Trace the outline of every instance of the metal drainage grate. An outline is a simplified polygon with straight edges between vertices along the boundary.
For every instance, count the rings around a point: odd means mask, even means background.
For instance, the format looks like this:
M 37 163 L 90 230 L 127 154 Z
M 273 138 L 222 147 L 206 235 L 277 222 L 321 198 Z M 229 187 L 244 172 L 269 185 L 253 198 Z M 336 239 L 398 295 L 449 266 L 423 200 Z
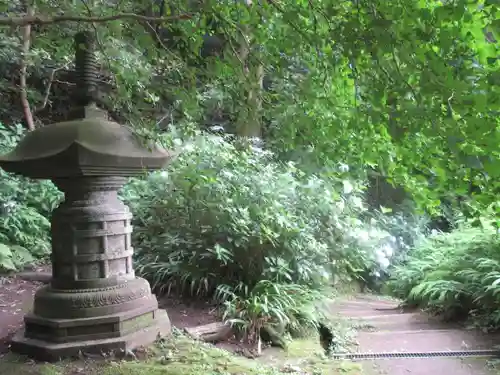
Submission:
M 348 359 L 352 360 L 363 359 L 367 360 L 372 359 L 389 359 L 412 358 L 460 357 L 481 357 L 500 356 L 500 350 L 469 350 L 467 351 L 447 351 L 425 352 L 403 352 L 369 353 L 336 353 L 332 354 L 332 358 L 337 359 Z

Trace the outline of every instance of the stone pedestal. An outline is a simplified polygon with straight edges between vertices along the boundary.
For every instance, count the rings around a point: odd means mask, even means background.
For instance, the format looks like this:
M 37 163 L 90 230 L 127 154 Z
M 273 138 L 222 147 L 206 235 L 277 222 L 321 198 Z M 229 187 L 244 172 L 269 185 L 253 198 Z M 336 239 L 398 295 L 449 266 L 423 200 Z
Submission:
M 81 352 L 97 352 L 115 350 L 130 350 L 138 346 L 150 344 L 156 337 L 170 332 L 170 323 L 166 313 L 158 309 L 158 304 L 146 280 L 136 277 L 132 265 L 131 227 L 130 222 L 132 216 L 127 206 L 118 199 L 117 192 L 127 180 L 121 177 L 82 177 L 69 179 L 59 179 L 53 180 L 65 194 L 66 200 L 53 212 L 52 225 L 52 259 L 53 273 L 50 285 L 40 288 L 35 295 L 33 312 L 25 316 L 25 329 L 13 338 L 12 350 L 45 360 L 55 360 L 64 357 L 77 355 Z

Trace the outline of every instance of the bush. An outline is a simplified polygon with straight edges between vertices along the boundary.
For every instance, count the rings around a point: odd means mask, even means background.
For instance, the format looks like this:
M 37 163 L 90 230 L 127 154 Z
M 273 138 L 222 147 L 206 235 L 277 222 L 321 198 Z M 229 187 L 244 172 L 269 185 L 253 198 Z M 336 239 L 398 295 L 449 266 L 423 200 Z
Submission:
M 500 237 L 495 228 L 486 223 L 483 228 L 471 228 L 465 224 L 450 233 L 442 233 L 434 235 L 423 241 L 412 251 L 406 263 L 395 268 L 388 286 L 394 295 L 405 300 L 407 304 L 426 308 L 449 319 L 463 318 L 469 316 L 481 320 L 483 324 L 498 327 L 500 322 Z
M 150 174 L 147 178 L 131 181 L 122 194 L 133 211 L 139 270 L 151 280 L 154 286 L 172 288 L 182 292 L 211 295 L 219 285 L 238 285 L 242 283 L 252 289 L 261 280 L 314 286 L 322 285 L 332 274 L 347 275 L 364 265 L 370 256 L 368 249 L 359 249 L 355 231 L 365 225 L 354 217 L 362 206 L 355 189 L 343 196 L 337 192 L 343 181 L 322 179 L 314 175 L 307 176 L 293 165 L 274 161 L 271 154 L 252 147 L 238 148 L 223 138 L 216 136 L 201 136 L 180 146 L 180 156 L 164 171 Z
M 52 211 L 58 205 L 62 195 L 50 181 L 35 181 L 5 172 L 0 168 L 0 269 L 15 270 L 27 264 L 46 257 L 50 252 L 50 225 L 49 218 Z M 8 153 L 18 142 L 25 132 L 21 126 L 7 128 L 0 124 L 0 154 Z
M 374 230 L 357 218 L 364 209 L 360 196 L 362 187 L 341 178 L 327 178 L 305 173 L 294 164 L 276 161 L 273 154 L 251 146 L 243 146 L 225 137 L 202 134 L 187 142 L 179 142 L 179 156 L 164 171 L 153 173 L 142 179 L 133 179 L 121 193 L 133 211 L 138 272 L 150 280 L 155 289 L 215 298 L 221 305 L 225 319 L 239 326 L 249 337 L 255 339 L 258 331 L 265 326 L 269 334 L 281 326 L 286 332 L 298 334 L 305 331 L 298 328 L 314 327 L 322 317 L 321 311 L 316 308 L 323 286 L 354 277 L 377 261 L 373 247 L 388 233 Z
M 250 291 L 244 283 L 234 287 L 222 285 L 217 289 L 218 300 L 223 300 L 223 318 L 233 325 L 242 330 L 245 336 L 255 340 L 260 336 L 263 328 L 270 332 L 283 333 L 285 330 L 289 332 L 302 332 L 310 328 L 315 328 L 322 316 L 316 305 L 323 296 L 317 292 L 296 284 L 280 284 L 266 280 L 260 280 Z M 279 336 L 277 341 L 281 341 Z

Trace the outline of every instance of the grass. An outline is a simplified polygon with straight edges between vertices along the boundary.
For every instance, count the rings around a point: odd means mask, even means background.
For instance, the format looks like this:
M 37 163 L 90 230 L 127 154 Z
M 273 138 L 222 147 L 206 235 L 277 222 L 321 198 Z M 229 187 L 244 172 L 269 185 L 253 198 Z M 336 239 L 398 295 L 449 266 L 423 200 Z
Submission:
M 299 373 L 329 375 L 343 374 L 354 375 L 362 374 L 362 368 L 359 364 L 348 361 L 333 360 L 324 355 L 324 351 L 320 344 L 317 334 L 312 333 L 310 337 L 294 340 L 289 343 L 286 351 L 280 350 L 276 348 L 271 348 L 265 351 L 259 360 L 267 364 L 271 364 L 275 367 L 290 372 L 301 369 Z M 336 334 L 337 352 L 344 352 L 351 351 L 355 345 L 356 329 L 352 325 L 350 321 L 344 318 L 335 317 L 331 317 L 330 323 Z
M 283 370 L 285 372 L 295 372 L 293 370 L 300 370 L 300 373 L 328 375 L 346 374 L 351 375 L 358 375 L 363 373 L 360 365 L 352 362 L 345 361 L 333 360 L 325 356 L 322 349 L 319 344 L 317 338 L 307 338 L 292 341 L 289 345 L 287 351 L 281 351 L 274 348 L 267 350 L 259 360 L 271 364 L 276 368 Z
M 109 359 L 89 359 L 74 361 L 64 361 L 56 364 L 38 363 L 13 354 L 9 354 L 0 359 L 0 374 L 6 375 L 179 375 L 275 375 L 290 372 L 291 366 L 295 369 L 300 368 L 302 374 L 327 375 L 341 374 L 356 375 L 361 374 L 361 368 L 355 364 L 332 360 L 321 355 L 322 351 L 317 340 L 298 340 L 291 343 L 287 352 L 272 351 L 257 360 L 252 360 L 203 343 L 196 342 L 182 335 L 175 335 L 171 338 L 156 344 L 147 351 L 144 359 L 131 361 L 121 361 Z
M 489 371 L 492 375 L 500 375 L 500 359 L 486 359 L 482 358 L 480 359 L 468 359 L 468 362 L 472 364 L 477 366 L 479 365 L 483 365 L 485 369 Z

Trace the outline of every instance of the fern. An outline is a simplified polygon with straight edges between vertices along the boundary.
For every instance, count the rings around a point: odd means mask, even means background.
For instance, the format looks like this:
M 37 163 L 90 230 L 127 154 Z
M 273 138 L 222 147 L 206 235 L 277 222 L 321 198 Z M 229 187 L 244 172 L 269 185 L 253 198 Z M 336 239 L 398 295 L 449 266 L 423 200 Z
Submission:
M 406 303 L 426 308 L 433 312 L 445 315 L 450 318 L 467 315 L 472 316 L 481 324 L 490 327 L 500 327 L 500 237 L 493 227 L 473 228 L 462 226 L 450 233 L 444 233 L 427 239 L 419 244 L 409 255 L 407 263 L 396 267 L 389 282 L 389 288 L 395 296 L 405 299 Z

